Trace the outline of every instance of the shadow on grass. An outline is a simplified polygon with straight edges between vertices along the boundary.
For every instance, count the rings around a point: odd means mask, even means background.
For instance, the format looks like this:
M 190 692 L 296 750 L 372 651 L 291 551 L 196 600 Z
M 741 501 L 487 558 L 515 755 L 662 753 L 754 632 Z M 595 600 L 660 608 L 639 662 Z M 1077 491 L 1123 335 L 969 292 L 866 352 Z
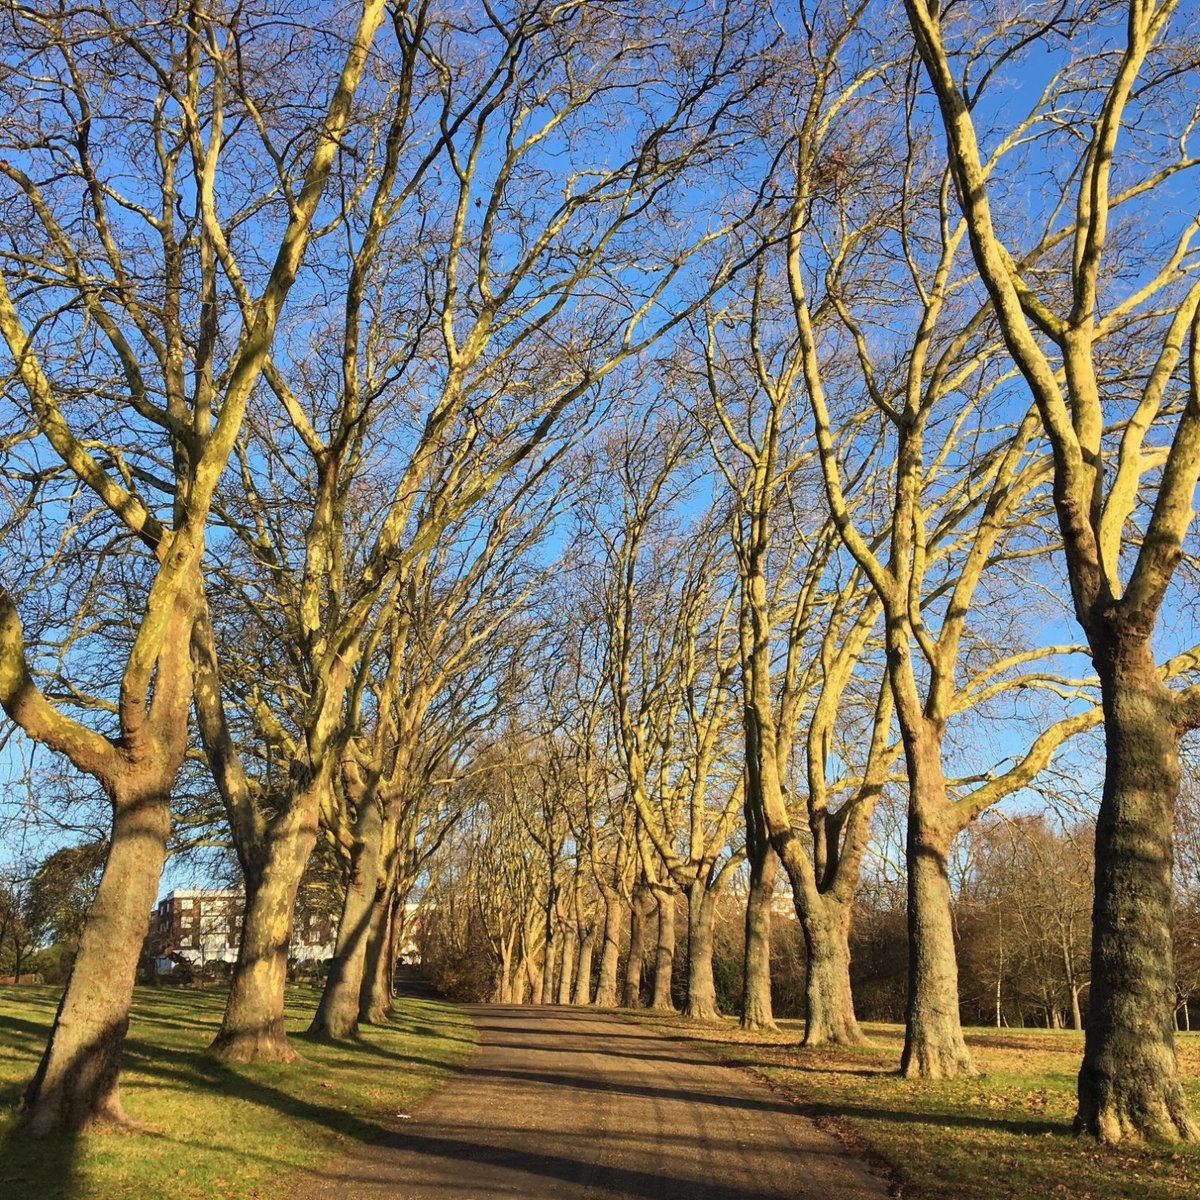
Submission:
M 8 1200 L 70 1200 L 75 1193 L 77 1181 L 76 1163 L 77 1139 L 71 1135 L 31 1136 L 24 1127 L 14 1123 L 0 1134 L 0 1194 Z
M 825 1103 L 797 1098 L 796 1106 L 804 1115 L 817 1119 L 886 1122 L 895 1125 L 928 1126 L 934 1129 L 954 1128 L 1006 1133 L 1030 1137 L 1058 1136 L 1065 1141 L 1075 1141 L 1070 1125 L 1059 1120 L 1043 1119 L 1008 1119 L 994 1115 L 980 1116 L 947 1112 L 920 1112 L 899 1107 L 883 1107 L 851 1102 Z
M 123 1071 L 139 1076 L 137 1085 L 195 1096 L 201 1111 L 235 1100 L 264 1112 L 273 1111 L 288 1120 L 321 1127 L 342 1142 L 366 1142 L 378 1137 L 384 1128 L 373 1115 L 340 1107 L 341 1091 L 325 1094 L 311 1077 L 298 1087 L 294 1068 L 279 1069 L 275 1064 L 225 1065 L 208 1056 L 206 1048 L 219 1023 L 226 993 L 139 989 L 134 1000 L 133 1028 L 143 1031 L 123 1039 Z M 25 1088 L 26 1078 L 7 1079 L 0 1086 L 0 1196 L 5 1200 L 72 1200 L 87 1187 L 93 1150 L 112 1158 L 99 1139 L 131 1135 L 101 1133 L 80 1138 L 58 1136 L 32 1137 L 16 1124 L 15 1113 Z M 382 1045 L 369 1034 L 344 1046 L 345 1053 L 314 1054 L 310 1069 L 337 1079 L 368 1068 L 376 1074 L 450 1072 L 455 1063 Z M 147 1146 L 159 1142 L 168 1156 L 210 1149 L 230 1160 L 265 1164 L 268 1177 L 309 1168 L 257 1146 L 216 1144 L 202 1121 L 132 1135 Z M 0 1043 L 19 1060 L 28 1058 L 31 1073 L 45 1042 L 53 1011 L 47 998 L 31 995 L 28 1000 L 47 1004 L 46 1019 L 5 1013 L 0 1019 Z M 435 1014 L 418 1001 L 405 1004 L 387 1030 L 397 1036 L 424 1040 L 430 1035 L 459 1043 L 475 1042 L 452 1026 L 440 1032 Z

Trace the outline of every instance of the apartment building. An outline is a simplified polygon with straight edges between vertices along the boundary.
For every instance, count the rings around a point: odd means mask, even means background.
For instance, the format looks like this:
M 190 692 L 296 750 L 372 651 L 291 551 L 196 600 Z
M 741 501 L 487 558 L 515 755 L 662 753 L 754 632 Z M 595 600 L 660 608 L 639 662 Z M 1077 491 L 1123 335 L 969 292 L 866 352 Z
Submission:
M 159 973 L 169 973 L 175 961 L 184 960 L 199 968 L 217 962 L 233 963 L 236 959 L 244 908 L 244 895 L 239 889 L 208 889 L 186 888 L 173 890 L 158 903 L 152 912 L 147 941 L 147 950 Z M 297 912 L 294 923 L 288 957 L 298 962 L 316 962 L 331 959 L 335 948 L 336 922 L 325 913 Z

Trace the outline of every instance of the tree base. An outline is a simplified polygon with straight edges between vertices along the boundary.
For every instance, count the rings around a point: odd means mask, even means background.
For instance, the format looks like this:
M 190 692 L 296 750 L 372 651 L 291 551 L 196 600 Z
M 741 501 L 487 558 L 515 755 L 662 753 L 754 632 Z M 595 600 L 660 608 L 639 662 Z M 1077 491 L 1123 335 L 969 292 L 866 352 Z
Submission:
M 157 1128 L 135 1120 L 125 1112 L 117 1095 L 103 1099 L 85 1109 L 79 1104 L 72 1105 L 47 1099 L 34 1101 L 27 1109 L 22 1119 L 21 1128 L 32 1137 L 38 1138 L 62 1134 L 78 1134 L 92 1132 L 147 1134 L 160 1132 Z
M 366 1014 L 360 1014 L 359 1019 L 359 1023 L 375 1026 L 385 1026 L 389 1025 L 394 1014 L 394 1010 L 390 1007 L 386 1009 L 374 1009 Z
M 1200 1140 L 1200 1128 L 1191 1117 L 1188 1105 L 1177 1079 L 1164 1079 L 1132 1074 L 1118 1085 L 1108 1084 L 1095 1088 L 1093 1095 L 1081 1096 L 1079 1110 L 1073 1123 L 1076 1135 L 1089 1135 L 1102 1144 L 1113 1145 L 1123 1142 L 1152 1142 L 1171 1143 Z
M 347 1023 L 323 1021 L 319 1024 L 314 1021 L 305 1032 L 304 1037 L 309 1040 L 326 1043 L 355 1041 L 359 1039 L 358 1020 Z
M 748 1017 L 743 1017 L 739 1023 L 740 1029 L 747 1032 L 778 1033 L 780 1029 L 773 1019 L 763 1019 Z
M 208 1053 L 220 1062 L 241 1064 L 260 1062 L 293 1063 L 301 1057 L 284 1033 L 248 1033 L 236 1032 L 219 1035 L 209 1047 Z
M 851 1024 L 828 1025 L 808 1023 L 801 1045 L 810 1048 L 828 1045 L 859 1046 L 867 1046 L 872 1044 L 870 1040 L 862 1031 L 855 1021 Z
M 906 1045 L 899 1073 L 905 1078 L 937 1080 L 979 1076 L 979 1072 L 975 1067 L 965 1044 L 960 1038 L 942 1041 L 924 1040 Z

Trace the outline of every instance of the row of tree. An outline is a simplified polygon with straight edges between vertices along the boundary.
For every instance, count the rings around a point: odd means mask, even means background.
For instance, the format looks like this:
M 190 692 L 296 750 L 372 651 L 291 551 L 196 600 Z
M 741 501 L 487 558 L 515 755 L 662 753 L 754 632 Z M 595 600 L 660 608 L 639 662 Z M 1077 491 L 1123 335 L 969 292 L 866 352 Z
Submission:
M 1192 105 L 1200 49 L 1170 0 L 1034 5 L 998 19 L 981 6 L 801 4 L 787 14 L 744 0 L 663 16 L 652 4 L 526 1 L 462 11 L 425 0 L 349 4 L 335 15 L 264 3 L 213 8 L 182 0 L 166 8 L 30 6 L 11 12 L 0 201 L 0 328 L 12 362 L 4 394 L 0 702 L 16 727 L 99 783 L 112 809 L 106 862 L 48 1047 L 26 1098 L 35 1130 L 122 1120 L 117 1081 L 136 963 L 171 839 L 227 845 L 246 889 L 243 937 L 215 1054 L 235 1060 L 294 1057 L 282 1023 L 287 944 L 298 890 L 315 853 L 342 874 L 338 950 L 312 1034 L 340 1038 L 385 1014 L 405 898 L 424 881 L 492 946 L 501 998 L 617 1000 L 624 911 L 634 913 L 624 998 L 640 987 L 641 942 L 656 940 L 655 1003 L 670 1003 L 676 894 L 687 904 L 686 1012 L 715 1015 L 712 938 L 720 893 L 747 862 L 745 1022 L 770 1023 L 768 906 L 782 866 L 805 940 L 807 1042 L 860 1040 L 851 989 L 852 913 L 880 802 L 901 788 L 909 952 L 903 1073 L 940 1078 L 974 1070 L 962 1034 L 951 886 L 956 840 L 989 807 L 1030 787 L 1077 736 L 1104 726 L 1087 1030 L 1077 1123 L 1102 1138 L 1195 1135 L 1174 1064 L 1171 864 L 1180 736 L 1200 723 L 1188 541 L 1200 458 L 1200 353 Z

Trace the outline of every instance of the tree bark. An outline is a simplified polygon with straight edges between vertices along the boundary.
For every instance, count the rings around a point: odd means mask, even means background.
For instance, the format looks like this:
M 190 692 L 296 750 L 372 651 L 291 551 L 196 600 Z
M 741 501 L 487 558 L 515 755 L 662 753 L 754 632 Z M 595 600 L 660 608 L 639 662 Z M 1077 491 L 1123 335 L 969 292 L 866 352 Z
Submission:
M 543 966 L 539 988 L 535 995 L 536 1002 L 543 1005 L 553 1004 L 555 1000 L 555 992 L 560 944 L 559 929 L 554 919 L 554 911 L 555 899 L 547 900 L 547 909 L 545 925 L 545 938 L 543 952 Z
M 688 908 L 688 984 L 684 1015 L 695 1020 L 716 1020 L 720 1017 L 713 973 L 713 941 L 717 895 L 707 888 L 702 880 L 697 879 L 687 888 Z
M 381 881 L 379 875 L 382 846 L 382 816 L 373 798 L 365 798 L 356 819 L 350 869 L 334 955 L 318 1009 L 308 1029 L 309 1036 L 331 1039 L 349 1038 L 357 1035 L 360 998 L 371 919 Z
M 773 1030 L 777 1028 L 773 1015 L 770 960 L 771 942 L 771 907 L 779 859 L 763 830 L 758 837 L 751 839 L 748 833 L 748 847 L 754 842 L 750 856 L 750 882 L 745 915 L 745 943 L 743 973 L 743 992 L 740 1025 L 745 1030 Z
M 512 1003 L 512 947 L 511 940 L 505 940 L 501 942 L 500 952 L 499 971 L 495 987 L 495 1001 L 502 1005 L 508 1005 Z
M 226 1062 L 293 1061 L 298 1057 L 285 1032 L 284 1015 L 288 954 L 297 893 L 316 838 L 316 799 L 312 796 L 294 802 L 277 823 L 272 825 L 258 862 L 244 861 L 246 902 L 238 954 L 221 1029 L 209 1049 L 216 1058 Z
M 599 1007 L 616 1007 L 621 928 L 623 924 L 623 900 L 616 891 L 604 893 L 605 909 L 601 957 L 594 1004 Z
M 39 1133 L 57 1130 L 74 1132 L 105 1125 L 132 1126 L 120 1105 L 119 1071 L 137 965 L 146 936 L 163 864 L 170 825 L 170 796 L 161 790 L 128 788 L 115 793 L 112 837 L 105 865 L 47 1046 L 24 1099 L 29 1129 Z
M 1172 697 L 1159 679 L 1147 638 L 1122 639 L 1113 637 L 1096 657 L 1103 690 L 1107 760 L 1104 789 L 1096 830 L 1096 878 L 1093 924 L 1091 986 L 1083 1062 L 1079 1073 L 1076 1127 L 1112 1144 L 1126 1137 L 1196 1138 L 1200 1131 L 1191 1118 L 1179 1078 L 1173 1027 L 1175 993 L 1172 940 L 1173 814 L 1178 788 L 1177 728 L 1173 719 Z
M 976 1073 L 963 1037 L 960 1019 L 957 964 L 952 927 L 947 859 L 951 834 L 921 815 L 926 805 L 919 795 L 910 800 L 906 854 L 908 875 L 909 977 L 905 1043 L 900 1067 L 903 1076 L 935 1079 L 952 1078 Z
M 648 911 L 645 889 L 639 888 L 635 893 L 630 906 L 630 937 L 621 1005 L 627 1008 L 636 1008 L 642 1006 L 641 988 L 645 962 L 645 952 Z
M 657 917 L 658 930 L 651 1009 L 658 1011 L 675 1012 L 672 990 L 673 970 L 676 944 L 675 911 L 675 893 L 665 888 L 656 890 Z
M 850 977 L 849 939 L 852 905 L 827 894 L 821 897 L 803 917 L 802 924 L 808 957 L 808 972 L 806 984 L 807 1017 L 804 1044 L 810 1046 L 825 1044 L 862 1044 L 867 1041 L 856 1019 Z
M 590 1003 L 594 953 L 597 936 L 597 929 L 593 921 L 586 929 L 577 960 L 571 1003 L 577 1006 L 586 1006 Z
M 396 892 L 385 888 L 382 892 L 377 892 L 371 914 L 362 982 L 359 994 L 359 1022 L 374 1025 L 386 1025 L 392 1015 L 392 975 L 395 963 L 391 958 L 393 929 L 399 918 L 400 899 Z
M 556 1002 L 560 1005 L 568 1005 L 571 1001 L 571 994 L 575 971 L 575 962 L 578 946 L 578 931 L 574 923 L 570 923 L 563 929 L 561 967 L 558 978 Z

